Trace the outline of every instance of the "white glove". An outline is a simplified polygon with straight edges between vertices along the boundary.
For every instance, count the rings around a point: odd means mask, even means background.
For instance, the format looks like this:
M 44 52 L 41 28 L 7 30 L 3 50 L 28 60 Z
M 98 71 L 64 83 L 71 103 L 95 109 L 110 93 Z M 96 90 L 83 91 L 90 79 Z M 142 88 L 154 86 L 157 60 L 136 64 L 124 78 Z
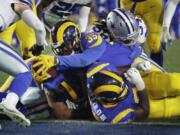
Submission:
M 66 101 L 65 101 L 68 108 L 68 109 L 72 109 L 76 110 L 77 108 L 76 104 L 71 101 L 67 99 Z
M 167 26 L 163 26 L 162 34 L 162 38 L 161 43 L 164 50 L 166 50 L 167 45 L 172 45 L 172 38 L 169 32 L 169 28 Z
M 145 86 L 144 82 L 139 72 L 136 68 L 131 68 L 125 73 L 124 74 L 124 75 L 128 81 L 136 85 L 136 86 L 138 90 L 139 91 L 140 91 L 144 90 Z
M 150 62 L 148 61 L 143 61 L 139 63 L 138 63 L 136 68 L 139 70 L 146 71 L 144 72 L 150 71 L 152 67 Z
M 150 62 L 148 61 L 143 61 L 138 63 L 134 62 L 131 67 L 137 68 L 139 70 L 146 72 L 150 71 L 152 67 Z

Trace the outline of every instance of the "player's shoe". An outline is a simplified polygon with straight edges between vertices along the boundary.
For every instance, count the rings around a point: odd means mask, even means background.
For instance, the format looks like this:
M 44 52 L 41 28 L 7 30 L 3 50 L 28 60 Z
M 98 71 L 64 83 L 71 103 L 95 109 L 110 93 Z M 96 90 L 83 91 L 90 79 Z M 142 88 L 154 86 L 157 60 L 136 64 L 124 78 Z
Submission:
M 11 120 L 12 118 L 12 122 L 13 121 L 24 127 L 27 127 L 31 125 L 31 124 L 30 120 L 25 117 L 21 112 L 17 110 L 14 106 L 5 104 L 3 102 L 1 103 L 0 104 L 0 114 L 2 114 L 8 116 Z

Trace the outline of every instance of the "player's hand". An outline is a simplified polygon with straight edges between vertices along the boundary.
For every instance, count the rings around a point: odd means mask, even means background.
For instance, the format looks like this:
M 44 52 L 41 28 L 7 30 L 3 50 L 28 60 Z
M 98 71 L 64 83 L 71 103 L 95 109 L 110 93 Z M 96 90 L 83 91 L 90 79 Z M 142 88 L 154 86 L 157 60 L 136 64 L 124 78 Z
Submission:
M 150 71 L 152 67 L 150 62 L 148 61 L 143 61 L 139 63 L 138 63 L 136 68 L 139 70 L 146 72 Z
M 67 99 L 66 101 L 65 101 L 68 108 L 69 109 L 77 110 L 75 109 L 77 109 L 77 105 L 71 101 Z
M 131 68 L 125 73 L 124 74 L 124 75 L 128 81 L 136 85 L 137 89 L 140 91 L 144 90 L 145 86 L 144 82 L 139 72 L 136 68 Z
M 135 62 L 130 66 L 135 68 L 139 69 L 138 70 L 146 72 L 150 71 L 152 67 L 150 62 L 149 61 L 145 61 L 145 60 L 141 62 L 138 62 L 140 63 Z
M 34 56 L 37 56 L 41 54 L 44 49 L 44 46 L 35 44 L 35 45 L 30 48 L 29 51 L 31 51 Z
M 163 49 L 166 50 L 167 50 L 167 45 L 172 45 L 172 38 L 169 32 L 169 28 L 167 26 L 163 26 L 162 37 L 161 44 Z
M 43 72 L 39 74 L 33 70 L 32 71 L 32 75 L 33 73 L 34 78 L 39 84 L 50 78 L 51 78 L 51 76 L 45 72 Z
M 39 55 L 41 56 L 37 56 L 35 60 L 35 63 L 33 65 L 33 69 L 36 69 L 36 73 L 39 74 L 44 73 L 42 72 L 47 72 L 50 68 L 56 66 L 57 62 L 56 58 L 57 60 L 56 56 L 44 55 Z

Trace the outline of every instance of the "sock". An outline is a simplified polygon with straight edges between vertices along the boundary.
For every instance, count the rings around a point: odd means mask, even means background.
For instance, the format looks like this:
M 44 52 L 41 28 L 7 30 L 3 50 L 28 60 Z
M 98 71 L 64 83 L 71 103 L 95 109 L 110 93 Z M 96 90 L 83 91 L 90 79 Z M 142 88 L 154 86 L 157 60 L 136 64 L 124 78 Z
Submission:
M 19 98 L 17 94 L 13 92 L 9 92 L 3 101 L 2 101 L 4 104 L 16 106 L 17 102 L 18 104 Z
M 150 58 L 156 62 L 158 64 L 163 67 L 163 51 L 162 50 L 158 53 L 152 53 L 150 54 Z
M 7 92 L 13 92 L 15 93 L 20 97 L 23 95 L 31 84 L 32 80 L 32 73 L 30 72 L 24 72 L 26 73 L 22 73 L 15 76 L 14 79 L 8 89 L 9 91 Z

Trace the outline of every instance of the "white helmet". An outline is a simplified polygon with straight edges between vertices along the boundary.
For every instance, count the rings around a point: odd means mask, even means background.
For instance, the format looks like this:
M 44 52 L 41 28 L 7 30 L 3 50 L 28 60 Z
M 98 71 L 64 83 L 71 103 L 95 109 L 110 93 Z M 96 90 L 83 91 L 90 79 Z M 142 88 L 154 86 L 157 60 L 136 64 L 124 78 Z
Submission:
M 124 45 L 128 46 L 133 45 L 136 43 L 137 43 L 137 39 L 139 32 L 138 25 L 134 15 L 130 12 L 124 9 L 117 8 L 113 10 L 107 15 L 106 22 L 107 28 L 110 33 L 112 38 L 115 42 L 119 42 L 123 44 Z

